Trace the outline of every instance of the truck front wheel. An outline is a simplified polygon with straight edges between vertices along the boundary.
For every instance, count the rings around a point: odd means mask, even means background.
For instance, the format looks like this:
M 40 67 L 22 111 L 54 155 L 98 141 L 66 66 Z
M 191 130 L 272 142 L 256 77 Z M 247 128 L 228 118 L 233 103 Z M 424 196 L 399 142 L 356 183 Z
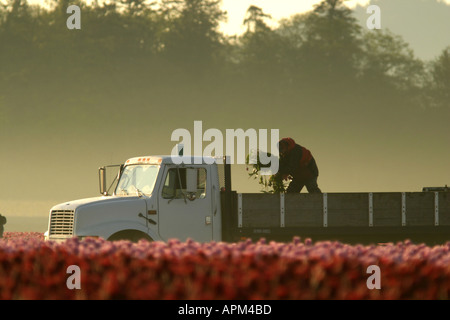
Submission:
M 112 235 L 108 238 L 108 242 L 109 241 L 128 240 L 133 242 L 137 242 L 141 240 L 153 241 L 153 239 L 145 233 L 135 230 L 122 230 Z

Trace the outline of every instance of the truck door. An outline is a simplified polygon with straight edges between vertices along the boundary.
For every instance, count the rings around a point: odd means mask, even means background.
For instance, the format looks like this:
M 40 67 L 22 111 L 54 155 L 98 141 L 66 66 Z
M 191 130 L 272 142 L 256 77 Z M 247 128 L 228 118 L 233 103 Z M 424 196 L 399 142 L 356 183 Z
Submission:
M 213 233 L 212 222 L 212 195 L 209 187 L 210 175 L 208 171 L 208 167 L 196 166 L 189 166 L 189 169 L 195 169 L 197 176 L 197 192 L 192 192 L 188 193 L 186 189 L 186 176 L 187 168 L 182 168 L 175 166 L 166 166 L 163 178 L 163 182 L 158 193 L 158 219 L 159 233 L 162 239 L 167 240 L 171 238 L 176 238 L 184 242 L 188 238 L 201 242 L 207 242 L 212 240 Z

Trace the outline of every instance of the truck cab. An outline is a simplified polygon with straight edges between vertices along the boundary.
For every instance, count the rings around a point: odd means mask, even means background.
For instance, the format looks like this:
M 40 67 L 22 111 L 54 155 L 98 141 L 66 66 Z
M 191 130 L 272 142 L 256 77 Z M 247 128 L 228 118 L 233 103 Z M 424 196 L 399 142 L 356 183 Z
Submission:
M 63 241 L 72 237 L 84 238 L 89 237 L 99 237 L 109 240 L 119 240 L 124 239 L 134 241 L 145 239 L 152 241 L 166 241 L 174 237 L 182 241 L 188 238 L 199 242 L 220 241 L 222 236 L 219 175 L 216 158 L 200 157 L 145 156 L 128 159 L 120 168 L 113 192 L 110 195 L 106 189 L 105 167 L 99 168 L 100 191 L 102 196 L 63 203 L 53 206 L 50 211 L 48 230 L 45 234 L 46 240 Z

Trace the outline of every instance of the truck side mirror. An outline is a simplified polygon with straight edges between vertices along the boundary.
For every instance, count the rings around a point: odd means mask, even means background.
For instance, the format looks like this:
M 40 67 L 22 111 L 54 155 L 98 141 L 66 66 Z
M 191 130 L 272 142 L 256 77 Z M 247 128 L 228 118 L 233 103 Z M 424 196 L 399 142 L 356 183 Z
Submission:
M 107 195 L 106 186 L 106 168 L 104 167 L 100 167 L 99 170 L 99 181 L 100 193 L 103 195 Z
M 193 168 L 186 168 L 186 192 L 189 193 L 196 194 L 198 190 L 197 185 L 198 187 L 197 173 L 197 169 Z

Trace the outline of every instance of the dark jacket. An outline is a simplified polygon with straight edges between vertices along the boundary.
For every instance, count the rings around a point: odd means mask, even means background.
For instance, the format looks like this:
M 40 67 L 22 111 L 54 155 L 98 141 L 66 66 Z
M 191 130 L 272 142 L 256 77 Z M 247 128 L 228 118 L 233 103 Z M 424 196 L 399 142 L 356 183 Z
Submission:
M 282 175 L 291 175 L 295 179 L 306 181 L 310 179 L 318 177 L 319 171 L 316 162 L 314 158 L 309 150 L 297 144 L 295 144 L 289 148 L 288 153 L 280 158 L 280 162 L 279 173 Z

